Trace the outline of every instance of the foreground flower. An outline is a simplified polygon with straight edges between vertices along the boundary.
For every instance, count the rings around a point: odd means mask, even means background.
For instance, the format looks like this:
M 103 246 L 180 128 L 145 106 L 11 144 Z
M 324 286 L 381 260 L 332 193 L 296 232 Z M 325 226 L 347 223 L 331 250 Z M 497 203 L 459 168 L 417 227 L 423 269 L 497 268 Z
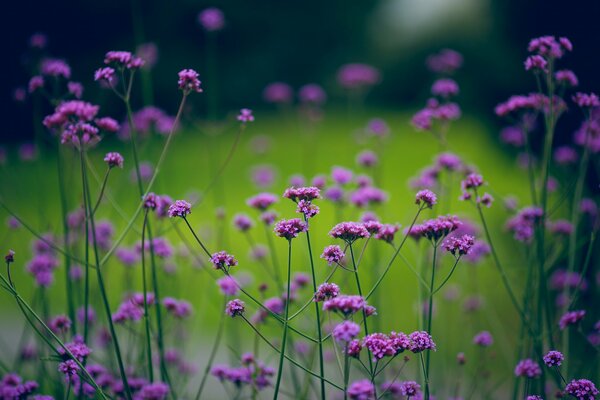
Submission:
M 108 152 L 104 158 L 104 160 L 107 164 L 109 168 L 117 167 L 122 168 L 123 168 L 124 159 L 122 155 L 120 153 L 114 152 Z
M 323 306 L 323 310 L 328 311 L 332 311 L 341 313 L 345 318 L 359 311 L 361 311 L 366 307 L 366 303 L 363 297 L 356 295 L 341 295 L 324 302 Z
M 215 253 L 211 256 L 210 260 L 213 265 L 215 269 L 219 269 L 227 271 L 233 266 L 237 266 L 238 262 L 233 256 L 224 251 L 219 252 Z
M 189 69 L 184 69 L 177 74 L 179 78 L 178 83 L 179 89 L 183 91 L 186 95 L 194 91 L 200 93 L 203 91 L 201 87 L 201 82 L 199 79 L 199 74 L 195 70 Z
M 225 313 L 232 317 L 239 316 L 242 316 L 245 311 L 245 303 L 239 299 L 235 299 L 230 301 L 229 301 L 226 306 Z
M 563 354 L 558 351 L 552 350 L 543 356 L 543 360 L 545 364 L 549 367 L 560 366 L 564 358 Z
M 420 205 L 422 204 L 428 208 L 432 208 L 437 202 L 437 196 L 431 191 L 426 189 L 420 191 L 416 194 L 415 201 L 416 205 Z
M 299 219 L 295 218 L 294 219 L 284 220 L 279 221 L 275 226 L 274 230 L 277 236 L 290 240 L 297 237 L 300 232 L 306 232 L 308 228 L 306 224 Z
M 406 396 L 411 397 L 415 396 L 419 394 L 421 388 L 419 384 L 414 381 L 405 381 L 400 384 L 400 391 L 402 395 Z
M 329 283 L 327 282 L 322 284 L 318 287 L 316 292 L 314 296 L 314 301 L 319 302 L 331 299 L 336 297 L 340 294 L 340 290 L 339 286 L 334 283 Z
M 594 400 L 599 393 L 600 393 L 592 381 L 585 379 L 579 379 L 577 380 L 573 380 L 565 387 L 565 392 L 575 397 L 580 400 Z
M 179 217 L 184 218 L 191 213 L 191 204 L 184 200 L 176 200 L 169 208 L 167 213 L 170 218 Z
M 431 350 L 436 351 L 436 345 L 431 336 L 425 331 L 415 331 L 408 336 L 411 342 L 410 350 L 414 353 L 418 353 L 427 350 Z
M 333 227 L 329 233 L 330 236 L 334 238 L 338 238 L 343 240 L 349 244 L 351 244 L 358 239 L 363 238 L 369 237 L 369 233 L 363 224 L 354 222 L 342 222 Z
M 456 257 L 460 257 L 469 253 L 475 242 L 475 240 L 473 236 L 465 234 L 459 237 L 453 236 L 446 239 L 443 244 L 444 249 L 452 254 Z
M 324 250 L 320 257 L 321 258 L 327 261 L 328 265 L 330 266 L 341 262 L 345 255 L 344 251 L 337 245 L 328 245 Z

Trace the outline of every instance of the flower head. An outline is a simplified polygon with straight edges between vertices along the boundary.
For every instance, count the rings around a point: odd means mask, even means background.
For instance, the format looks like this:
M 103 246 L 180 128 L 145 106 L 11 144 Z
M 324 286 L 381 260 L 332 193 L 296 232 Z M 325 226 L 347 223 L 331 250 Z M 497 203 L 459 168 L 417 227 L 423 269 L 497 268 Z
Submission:
M 238 262 L 233 256 L 224 251 L 220 251 L 215 253 L 211 256 L 210 260 L 213 265 L 215 269 L 219 269 L 227 271 L 233 266 L 237 266 Z
M 447 251 L 454 255 L 455 257 L 459 257 L 468 254 L 472 247 L 474 246 L 475 240 L 473 236 L 466 234 L 459 237 L 455 236 L 448 237 L 443 244 L 443 248 Z
M 492 345 L 493 343 L 493 338 L 489 331 L 483 331 L 479 333 L 473 338 L 473 343 L 482 347 L 488 347 Z
M 328 245 L 324 250 L 320 257 L 327 261 L 328 265 L 333 265 L 333 264 L 341 262 L 345 255 L 344 251 L 337 245 Z
M 551 350 L 543 356 L 543 360 L 545 364 L 549 367 L 560 366 L 564 358 L 563 354 L 560 352 L 555 350 Z
M 348 397 L 352 400 L 375 400 L 375 388 L 371 382 L 366 379 L 361 380 L 351 383 L 347 390 Z
M 369 233 L 363 224 L 355 222 L 342 222 L 333 227 L 328 234 L 332 237 L 341 239 L 350 244 L 357 240 L 357 239 L 369 237 Z
M 105 155 L 104 160 L 107 164 L 109 168 L 117 167 L 122 168 L 123 168 L 124 159 L 123 157 L 120 153 L 116 152 L 110 152 Z
M 519 377 L 536 378 L 540 376 L 542 372 L 541 368 L 540 368 L 539 364 L 531 359 L 525 359 L 520 361 L 516 366 L 514 371 L 515 375 Z
M 357 336 L 360 332 L 360 326 L 352 321 L 343 321 L 343 322 L 335 326 L 332 332 L 332 335 L 336 341 L 341 342 L 349 342 Z
M 411 342 L 410 349 L 413 353 L 418 353 L 427 350 L 431 350 L 436 351 L 436 345 L 433 340 L 431 336 L 425 331 L 415 331 L 410 334 L 409 338 Z
M 432 208 L 437 202 L 437 196 L 431 191 L 427 189 L 425 189 L 418 192 L 417 193 L 415 197 L 415 202 L 418 206 L 422 204 L 428 208 Z
M 599 393 L 600 393 L 592 381 L 585 379 L 579 379 L 577 380 L 572 380 L 565 388 L 565 392 L 575 397 L 580 400 L 594 400 Z
M 295 219 L 282 220 L 278 222 L 275 226 L 274 230 L 277 236 L 290 240 L 297 237 L 300 232 L 306 232 L 308 228 L 306 223 L 297 218 L 293 218 Z
M 340 294 L 340 290 L 339 286 L 334 283 L 325 282 L 318 287 L 316 292 L 314 295 L 314 301 L 319 302 L 331 299 L 336 297 Z
M 251 110 L 247 108 L 242 108 L 239 113 L 237 117 L 237 120 L 243 123 L 252 122 L 253 122 L 255 118 L 254 117 Z
M 167 213 L 170 218 L 179 217 L 184 218 L 191 213 L 191 204 L 184 200 L 177 200 L 172 204 L 171 204 L 169 208 Z
M 343 316 L 347 317 L 355 313 L 364 309 L 367 303 L 365 301 L 363 297 L 356 295 L 340 295 L 325 301 L 323 305 L 323 310 L 328 311 L 340 312 Z
M 215 32 L 220 30 L 224 28 L 225 23 L 224 16 L 223 12 L 219 9 L 215 7 L 210 7 L 205 9 L 198 14 L 198 21 L 201 26 L 207 31 L 211 32 Z
M 243 315 L 245 311 L 245 303 L 239 299 L 236 299 L 229 301 L 226 306 L 225 313 L 232 317 Z
M 178 74 L 178 83 L 179 89 L 183 91 L 186 95 L 194 91 L 200 93 L 203 91 L 201 87 L 201 82 L 199 79 L 199 74 L 195 70 L 191 69 L 183 69 Z
M 577 310 L 568 312 L 562 315 L 559 321 L 559 326 L 561 330 L 565 330 L 568 326 L 576 324 L 584 318 L 586 311 L 584 310 Z

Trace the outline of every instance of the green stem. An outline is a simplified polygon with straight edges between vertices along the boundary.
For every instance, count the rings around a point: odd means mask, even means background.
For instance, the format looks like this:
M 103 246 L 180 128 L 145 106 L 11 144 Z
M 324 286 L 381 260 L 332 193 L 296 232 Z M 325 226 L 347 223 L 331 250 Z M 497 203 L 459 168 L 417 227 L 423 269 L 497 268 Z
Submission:
M 195 397 L 195 400 L 199 400 L 203 391 L 208 375 L 210 371 L 219 346 L 221 339 L 223 335 L 223 331 L 226 313 L 222 312 L 220 317 L 218 330 L 215 339 L 207 364 L 204 371 L 200 385 Z M 223 308 L 224 309 L 227 301 L 227 297 L 224 297 L 225 301 Z M 256 353 L 255 356 L 259 356 Z
M 438 247 L 436 242 L 433 248 L 432 266 L 431 279 L 429 289 L 430 290 L 428 308 L 428 315 L 427 332 L 430 336 L 432 332 L 433 299 L 434 292 L 433 289 L 435 281 L 435 276 L 437 256 L 437 251 Z M 428 351 L 426 356 L 425 373 L 426 378 L 425 385 L 425 400 L 429 400 L 430 396 L 429 381 L 430 361 L 430 357 L 431 351 Z
M 285 309 L 285 317 L 283 327 L 283 332 L 282 339 L 279 362 L 278 370 L 274 392 L 274 396 L 273 399 L 276 400 L 279 395 L 279 389 L 281 381 L 283 369 L 285 352 L 286 347 L 288 327 L 289 307 L 290 299 L 291 277 L 291 261 L 292 251 L 291 240 L 288 240 L 288 258 L 287 281 L 287 287 Z
M 447 276 L 444 280 L 431 294 L 432 295 L 436 293 L 443 288 L 443 287 L 451 277 L 453 274 L 458 263 L 460 259 L 460 256 L 456 258 L 452 268 L 448 275 Z
M 145 238 L 146 226 L 148 218 L 148 210 L 146 209 L 142 226 L 141 249 L 142 280 L 143 292 L 144 299 L 143 300 L 146 343 L 147 356 L 148 378 L 150 382 L 153 382 L 153 367 L 152 348 L 151 341 L 150 324 L 148 308 L 147 297 L 148 296 L 146 280 L 145 253 Z
M 110 166 L 106 172 L 102 183 L 100 192 L 97 200 L 95 205 L 92 210 L 91 214 L 94 215 L 98 208 L 104 195 L 105 190 L 107 185 L 108 179 L 111 170 Z
M 319 364 L 321 377 L 320 381 L 321 395 L 321 399 L 325 400 L 326 395 L 324 377 L 325 379 L 324 359 L 323 352 L 322 333 L 321 324 L 320 308 L 318 302 L 314 302 L 315 308 L 316 319 L 317 327 L 318 349 L 319 357 Z M 313 286 L 313 293 L 316 293 L 317 289 L 316 277 L 309 231 L 309 224 L 308 219 L 305 215 L 304 219 L 307 225 L 306 237 L 311 269 L 312 280 Z M 286 318 L 287 321 L 287 315 Z

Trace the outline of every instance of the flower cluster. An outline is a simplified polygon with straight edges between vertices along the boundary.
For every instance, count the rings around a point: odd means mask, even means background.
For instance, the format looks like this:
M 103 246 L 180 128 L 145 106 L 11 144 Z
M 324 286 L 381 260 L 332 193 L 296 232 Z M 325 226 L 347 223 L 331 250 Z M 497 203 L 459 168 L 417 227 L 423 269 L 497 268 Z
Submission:
M 178 83 L 179 89 L 183 91 L 186 95 L 193 91 L 199 93 L 203 91 L 201 87 L 201 82 L 199 79 L 199 74 L 195 70 L 191 69 L 183 69 L 178 74 Z
M 145 64 L 144 60 L 128 51 L 110 51 L 105 54 L 104 63 L 122 69 L 128 69 L 132 70 L 140 68 Z
M 585 379 L 579 379 L 577 380 L 573 380 L 568 384 L 566 385 L 565 390 L 566 393 L 575 397 L 581 400 L 594 400 L 598 394 L 600 394 L 599 390 L 597 389 L 592 381 Z
M 242 315 L 245 311 L 245 303 L 239 299 L 235 299 L 228 302 L 225 309 L 226 314 L 227 314 L 232 317 L 238 316 Z
M 231 367 L 224 365 L 215 365 L 211 370 L 211 375 L 222 382 L 227 381 L 232 383 L 237 387 L 241 387 L 245 385 L 261 390 L 271 386 L 271 379 L 275 374 L 275 369 L 266 365 L 261 360 L 255 360 L 253 355 L 244 354 L 242 357 L 242 366 L 238 367 Z
M 514 372 L 516 376 L 521 377 L 531 378 L 535 378 L 539 377 L 542 373 L 542 371 L 538 363 L 531 359 L 525 359 L 520 361 L 516 366 Z
M 213 264 L 214 268 L 218 270 L 222 270 L 227 272 L 233 266 L 238 266 L 238 261 L 234 257 L 234 256 L 229 254 L 225 251 L 220 251 L 213 254 L 210 258 L 211 263 Z
M 297 237 L 300 232 L 306 232 L 308 228 L 306 223 L 299 219 L 295 218 L 294 219 L 284 220 L 279 221 L 275 226 L 274 230 L 277 236 L 287 239 L 289 241 Z
M 183 300 L 178 300 L 171 297 L 165 297 L 162 301 L 163 305 L 167 310 L 170 314 L 179 319 L 188 318 L 192 313 L 192 308 L 191 304 L 187 301 Z
M 338 238 L 344 241 L 349 244 L 351 244 L 355 241 L 362 238 L 366 238 L 370 236 L 369 232 L 367 230 L 363 224 L 355 222 L 343 222 L 336 225 L 330 230 L 329 235 L 334 238 Z
M 170 218 L 179 217 L 184 218 L 191 213 L 191 204 L 184 200 L 177 200 L 169 206 L 167 214 Z
M 544 364 L 550 367 L 560 366 L 564 358 L 563 354 L 560 352 L 555 350 L 551 350 L 543 356 L 543 358 Z
M 475 238 L 470 235 L 466 234 L 459 237 L 457 236 L 450 236 L 444 241 L 442 245 L 444 249 L 452 254 L 456 257 L 460 257 L 468 254 L 475 243 Z
M 576 310 L 574 311 L 567 312 L 563 315 L 562 315 L 559 321 L 559 326 L 561 330 L 565 329 L 569 326 L 574 325 L 581 321 L 586 315 L 586 310 Z
M 421 224 L 413 225 L 411 229 L 407 233 L 415 237 L 424 237 L 436 244 L 442 239 L 459 228 L 462 224 L 456 216 L 440 216 L 435 219 L 427 220 Z
M 326 282 L 318 286 L 316 293 L 314 295 L 314 301 L 317 302 L 325 301 L 336 297 L 340 294 L 340 290 L 339 286 L 334 283 L 330 283 Z

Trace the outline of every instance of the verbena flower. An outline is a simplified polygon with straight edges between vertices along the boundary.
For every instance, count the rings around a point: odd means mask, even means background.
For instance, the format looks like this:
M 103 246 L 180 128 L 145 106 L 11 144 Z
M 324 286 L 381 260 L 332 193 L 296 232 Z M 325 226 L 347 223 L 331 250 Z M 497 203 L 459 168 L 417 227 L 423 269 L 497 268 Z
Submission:
M 279 221 L 275 226 L 274 230 L 277 236 L 290 240 L 297 237 L 300 232 L 306 232 L 308 228 L 306 224 L 299 219 L 295 218 L 296 219 L 283 220 Z
M 562 315 L 559 321 L 559 326 L 561 330 L 565 329 L 569 326 L 574 325 L 581 321 L 586 315 L 586 310 L 577 310 L 568 312 Z
M 260 193 L 250 198 L 246 201 L 247 205 L 258 210 L 264 211 L 277 201 L 277 196 L 273 194 L 269 193 Z
M 363 224 L 355 222 L 343 222 L 336 225 L 330 230 L 329 235 L 334 238 L 338 238 L 343 240 L 349 244 L 351 244 L 358 239 L 363 238 L 369 237 L 369 233 Z
M 116 152 L 110 152 L 105 155 L 104 160 L 107 164 L 109 168 L 117 167 L 122 168 L 123 168 L 124 159 L 123 157 L 120 153 Z
M 327 261 L 328 265 L 332 265 L 341 262 L 345 255 L 344 251 L 340 247 L 336 245 L 328 245 L 324 250 L 320 257 Z
M 247 108 L 242 108 L 239 113 L 237 117 L 237 120 L 243 123 L 252 122 L 255 120 L 252 110 L 251 110 Z
M 307 84 L 301 87 L 298 91 L 298 97 L 301 102 L 309 104 L 320 105 L 324 103 L 327 99 L 327 95 L 324 90 L 320 85 L 312 83 L 314 84 Z
M 375 388 L 371 382 L 367 379 L 363 379 L 354 382 L 349 385 L 347 392 L 348 397 L 352 400 L 375 400 Z
M 177 318 L 181 319 L 189 317 L 192 313 L 193 308 L 191 304 L 187 301 L 183 300 L 178 300 L 171 297 L 165 297 L 162 301 L 164 306 L 170 314 Z
M 421 205 L 422 203 L 428 208 L 432 208 L 437 202 L 437 196 L 432 191 L 425 189 L 418 192 L 417 193 L 415 197 L 415 202 L 417 205 Z
M 219 269 L 224 271 L 228 271 L 232 266 L 237 266 L 238 262 L 233 256 L 224 251 L 220 251 L 215 253 L 211 256 L 210 260 L 213 265 L 215 269 Z
M 560 366 L 564 360 L 564 355 L 560 352 L 555 350 L 551 350 L 543 356 L 543 360 L 545 364 L 549 367 Z
M 482 331 L 475 335 L 473 339 L 473 343 L 482 347 L 488 347 L 492 345 L 493 343 L 493 338 L 490 332 L 486 331 Z
M 459 86 L 454 80 L 445 78 L 443 79 L 439 79 L 434 82 L 431 88 L 431 93 L 436 96 L 441 96 L 439 97 L 447 98 L 455 96 L 459 93 Z
M 286 189 L 283 195 L 283 197 L 287 198 L 295 202 L 297 202 L 301 200 L 310 201 L 321 198 L 320 194 L 320 190 L 316 187 L 291 187 Z
M 225 22 L 224 15 L 222 11 L 215 7 L 210 7 L 205 9 L 199 13 L 197 18 L 200 25 L 207 31 L 211 32 L 215 32 L 220 30 L 224 28 Z
M 323 304 L 323 310 L 337 312 L 341 314 L 346 317 L 363 310 L 367 304 L 363 297 L 356 295 L 339 295 L 339 296 L 326 300 Z
M 599 393 L 600 393 L 592 381 L 585 379 L 578 379 L 576 380 L 572 380 L 565 388 L 565 392 L 575 397 L 580 400 L 594 400 Z
M 375 239 L 384 241 L 388 243 L 393 243 L 394 238 L 395 234 L 399 229 L 400 228 L 398 225 L 392 224 L 383 224 L 377 233 L 373 234 Z
M 185 94 L 189 94 L 193 91 L 199 93 L 203 91 L 201 87 L 201 82 L 199 79 L 199 74 L 195 70 L 191 69 L 183 69 L 178 74 L 178 86 Z
M 400 393 L 404 396 L 411 396 L 409 397 L 417 396 L 420 392 L 421 388 L 419 384 L 414 381 L 405 381 L 400 383 Z
M 452 254 L 456 257 L 460 257 L 469 253 L 475 242 L 475 240 L 473 236 L 465 234 L 459 237 L 455 236 L 448 237 L 444 242 L 442 246 L 444 249 Z
M 191 213 L 191 204 L 184 200 L 177 200 L 172 204 L 171 204 L 169 208 L 167 213 L 170 218 L 179 217 L 184 218 Z
M 340 86 L 346 89 L 363 89 L 368 88 L 379 83 L 381 79 L 381 75 L 378 69 L 369 65 L 357 63 L 343 65 L 337 72 L 337 81 Z
M 245 311 L 245 303 L 242 301 L 238 299 L 233 299 L 235 300 L 232 300 L 227 303 L 225 313 L 232 317 L 243 315 Z
M 371 353 L 373 357 L 373 361 L 377 361 L 387 356 L 392 356 L 396 355 L 396 349 L 391 341 L 388 336 L 382 333 L 374 333 L 364 337 L 362 341 L 362 345 L 368 349 Z
M 134 69 L 138 69 L 144 65 L 144 60 L 136 56 L 128 51 L 110 51 L 105 54 L 104 62 L 105 64 L 114 66 L 119 68 Z
M 279 104 L 283 104 L 292 102 L 294 94 L 293 95 L 293 90 L 287 83 L 281 82 L 274 82 L 269 84 L 264 88 L 263 93 L 263 98 L 266 102 L 270 103 Z
M 599 107 L 600 105 L 600 100 L 598 96 L 594 93 L 584 93 L 578 92 L 573 96 L 573 100 L 575 104 L 582 108 L 586 108 Z
M 436 351 L 436 345 L 433 340 L 431 336 L 425 331 L 415 331 L 410 334 L 409 338 L 411 342 L 410 351 L 414 353 L 419 353 L 426 350 L 431 350 Z
M 341 342 L 345 342 L 343 343 L 349 342 L 357 336 L 360 332 L 360 326 L 352 321 L 344 321 L 337 325 L 336 325 L 332 332 L 332 335 L 336 341 Z
M 449 49 L 442 49 L 439 53 L 431 54 L 427 59 L 426 64 L 429 69 L 433 72 L 440 73 L 452 73 L 461 67 L 463 63 L 463 56 L 455 50 Z
M 242 232 L 246 232 L 254 226 L 254 223 L 251 218 L 248 215 L 241 213 L 235 215 L 233 220 L 233 224 L 236 228 Z
M 519 361 L 515 368 L 514 372 L 517 377 L 536 378 L 540 376 L 542 372 L 539 364 L 531 359 L 526 359 Z
M 340 290 L 339 286 L 334 283 L 325 282 L 318 287 L 316 292 L 314 295 L 314 302 L 320 302 L 331 299 L 336 297 L 340 294 Z

